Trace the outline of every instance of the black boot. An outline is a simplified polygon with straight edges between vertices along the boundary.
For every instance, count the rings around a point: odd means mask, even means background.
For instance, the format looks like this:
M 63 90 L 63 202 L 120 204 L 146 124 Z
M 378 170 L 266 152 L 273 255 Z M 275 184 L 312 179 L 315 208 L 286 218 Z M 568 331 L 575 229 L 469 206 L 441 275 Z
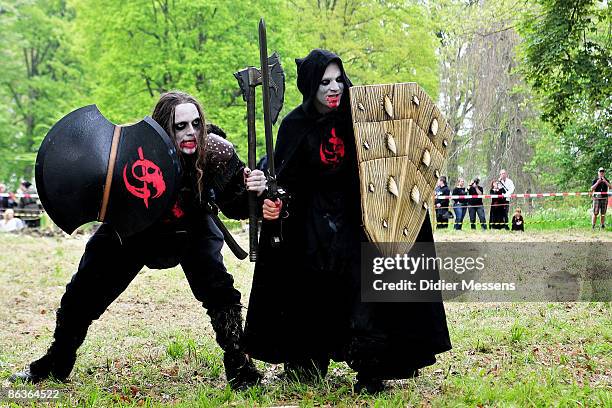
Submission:
M 231 388 L 235 390 L 242 390 L 261 383 L 262 375 L 256 368 L 253 362 L 248 355 L 241 351 L 235 352 L 225 352 L 223 360 L 227 378 Z
M 317 358 L 301 360 L 288 361 L 284 363 L 284 372 L 289 380 L 307 384 L 312 384 L 324 379 L 327 374 L 329 365 L 329 358 L 325 357 L 326 358 Z
M 245 354 L 242 344 L 243 330 L 242 321 L 241 306 L 237 305 L 224 308 L 215 309 L 211 309 L 207 312 L 211 318 L 211 322 L 216 334 L 216 340 L 224 352 L 224 365 L 226 373 L 226 377 L 231 388 L 235 390 L 244 389 L 258 384 L 261 380 L 262 376 L 256 368 L 249 356 Z
M 80 324 L 69 324 L 63 320 L 60 310 L 58 310 L 56 328 L 54 334 L 54 341 L 44 356 L 30 364 L 26 370 L 16 373 L 9 377 L 10 382 L 22 381 L 35 384 L 47 379 L 52 378 L 61 382 L 66 381 L 74 366 L 76 359 L 76 352 L 84 340 L 90 323 Z
M 386 388 L 384 381 L 380 379 L 358 373 L 357 376 L 357 381 L 354 386 L 354 392 L 357 394 L 362 393 L 373 394 L 377 394 L 383 392 Z
M 66 381 L 76 361 L 76 354 L 65 356 L 61 358 L 49 351 L 44 356 L 30 364 L 28 368 L 21 372 L 17 372 L 9 377 L 9 381 L 14 383 L 18 381 L 35 384 L 50 378 L 62 382 Z
M 386 386 L 384 381 L 372 375 L 359 372 L 357 375 L 357 381 L 354 386 L 354 392 L 357 393 L 377 394 L 382 392 L 386 390 Z M 419 376 L 418 368 L 407 373 L 403 378 L 415 378 Z

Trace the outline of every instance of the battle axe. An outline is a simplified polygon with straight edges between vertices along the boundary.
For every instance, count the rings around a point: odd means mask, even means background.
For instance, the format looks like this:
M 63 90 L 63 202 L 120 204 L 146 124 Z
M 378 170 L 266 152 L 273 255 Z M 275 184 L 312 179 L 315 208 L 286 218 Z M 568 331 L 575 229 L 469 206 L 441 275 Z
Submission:
M 144 230 L 158 220 L 175 202 L 181 183 L 182 171 L 179 158 L 173 142 L 160 125 L 148 116 L 134 125 L 119 126 L 112 123 L 103 116 L 94 104 L 76 110 L 65 116 L 52 127 L 42 142 L 37 155 L 35 171 L 36 183 L 41 201 L 50 218 L 65 232 L 70 233 L 83 224 L 96 220 L 110 223 L 120 238 L 128 237 Z

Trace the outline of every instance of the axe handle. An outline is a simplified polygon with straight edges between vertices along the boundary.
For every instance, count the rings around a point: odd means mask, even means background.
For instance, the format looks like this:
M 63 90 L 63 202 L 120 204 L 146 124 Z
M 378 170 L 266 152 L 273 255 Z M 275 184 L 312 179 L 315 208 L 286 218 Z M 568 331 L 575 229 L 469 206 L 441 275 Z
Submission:
M 113 138 L 111 143 L 111 147 L 105 182 L 104 186 L 103 197 L 99 214 L 98 221 L 102 222 L 105 220 L 108 203 L 110 195 L 111 186 L 117 154 L 118 147 L 121 134 L 121 126 L 116 125 L 114 129 Z
M 217 214 L 211 213 L 210 215 L 215 225 L 219 228 L 223 235 L 224 240 L 232 252 L 237 258 L 241 260 L 245 259 L 248 255 L 240 246 L 235 240 L 227 228 L 220 219 Z
M 246 94 L 247 110 L 248 142 L 248 165 L 251 170 L 255 169 L 257 165 L 256 146 L 255 105 L 255 86 L 248 86 Z M 258 197 L 256 192 L 249 192 L 249 258 L 251 262 L 256 262 L 258 250 Z

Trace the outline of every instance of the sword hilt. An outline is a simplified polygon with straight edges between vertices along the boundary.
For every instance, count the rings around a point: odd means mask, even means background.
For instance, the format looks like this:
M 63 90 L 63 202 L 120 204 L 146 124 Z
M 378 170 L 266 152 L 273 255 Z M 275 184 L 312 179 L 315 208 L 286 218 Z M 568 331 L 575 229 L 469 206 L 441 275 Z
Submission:
M 270 225 L 271 232 L 270 237 L 270 243 L 273 248 L 279 248 L 283 240 L 282 229 L 282 218 L 280 215 L 278 219 L 269 221 Z M 288 201 L 290 197 L 288 193 L 284 189 L 280 188 L 276 188 L 271 192 L 269 193 L 268 198 L 272 200 L 272 201 L 281 200 L 284 206 L 286 211 L 288 205 Z

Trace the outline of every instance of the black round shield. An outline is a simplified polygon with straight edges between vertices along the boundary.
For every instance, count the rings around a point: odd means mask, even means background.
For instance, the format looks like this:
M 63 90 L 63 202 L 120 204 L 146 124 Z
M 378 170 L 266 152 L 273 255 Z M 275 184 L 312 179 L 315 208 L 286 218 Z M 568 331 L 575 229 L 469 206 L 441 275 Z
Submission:
M 100 214 L 115 126 L 102 115 L 94 104 L 71 112 L 54 125 L 43 141 L 37 155 L 35 173 L 38 191 L 42 204 L 53 221 L 63 230 L 70 233 L 83 224 L 97 220 Z M 174 144 L 163 129 L 152 118 L 146 117 L 142 121 L 134 125 L 122 127 L 113 173 L 105 221 L 112 225 L 120 236 L 127 237 L 143 230 L 152 224 L 174 204 L 180 183 L 181 171 L 180 163 Z

